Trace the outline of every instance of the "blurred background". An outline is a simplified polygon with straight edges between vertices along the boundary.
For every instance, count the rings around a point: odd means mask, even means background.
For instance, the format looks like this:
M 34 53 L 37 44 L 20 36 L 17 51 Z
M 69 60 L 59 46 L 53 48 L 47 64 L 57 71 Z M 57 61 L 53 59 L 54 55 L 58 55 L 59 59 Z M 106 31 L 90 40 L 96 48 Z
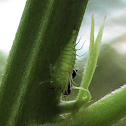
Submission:
M 91 16 L 94 12 L 95 16 L 95 38 L 97 35 L 98 31 L 105 16 L 106 15 L 105 27 L 99 56 L 98 63 L 92 82 L 89 88 L 90 91 L 92 96 L 92 100 L 91 103 L 92 103 L 98 100 L 107 94 L 125 84 L 126 82 L 126 66 L 125 68 L 126 60 L 126 6 L 126 1 L 124 0 L 89 0 L 89 2 L 84 17 L 81 28 L 79 33 L 77 42 L 78 42 L 80 38 L 80 42 L 78 43 L 76 48 L 80 48 L 83 44 L 85 40 L 85 42 L 84 47 L 76 53 L 81 56 L 86 52 L 87 52 L 85 56 L 79 57 L 77 57 L 78 60 L 76 66 L 74 67 L 79 68 L 78 74 L 79 73 L 75 79 L 76 84 L 80 84 L 81 79 L 83 70 L 86 65 L 88 54 L 88 49 L 90 36 Z M 0 78 L 1 78 L 7 58 L 8 55 L 12 45 L 21 16 L 24 7 L 26 2 L 26 0 L 16 1 L 18 0 L 0 0 L 0 55 Z M 62 98 L 66 100 L 75 99 L 76 95 L 78 91 L 72 90 L 72 92 L 69 96 L 65 97 Z M 114 125 L 115 126 L 126 126 L 126 120 L 124 117 L 121 121 Z M 84 61 L 82 62 L 78 62 L 79 61 Z

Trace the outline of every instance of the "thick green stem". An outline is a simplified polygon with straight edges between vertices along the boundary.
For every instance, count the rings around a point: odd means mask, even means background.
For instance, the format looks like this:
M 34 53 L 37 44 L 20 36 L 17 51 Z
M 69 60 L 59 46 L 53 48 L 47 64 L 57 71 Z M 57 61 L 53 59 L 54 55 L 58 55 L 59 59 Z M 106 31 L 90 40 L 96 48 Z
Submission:
M 68 118 L 57 123 L 55 126 L 62 126 L 66 125 L 75 126 L 111 126 L 116 123 L 121 119 L 126 116 L 126 85 L 125 85 L 119 89 L 112 92 L 111 94 L 107 95 L 100 100 L 86 108 L 87 109 L 82 109 L 78 112 L 76 114 L 72 115 Z
M 86 7 L 88 0 L 27 0 L 26 4 L 17 32 L 7 63 L 3 78 L 2 79 L 0 91 L 0 126 L 18 126 L 24 126 L 29 125 L 33 123 L 39 123 L 44 124 L 42 123 L 48 122 L 54 119 L 59 114 L 59 110 L 56 109 L 57 104 L 60 102 L 60 94 L 61 96 L 60 90 L 51 89 L 50 87 L 51 83 L 43 83 L 51 78 L 49 66 L 54 64 L 60 54 L 60 52 L 65 45 L 69 41 L 74 30 L 79 31 L 80 26 Z

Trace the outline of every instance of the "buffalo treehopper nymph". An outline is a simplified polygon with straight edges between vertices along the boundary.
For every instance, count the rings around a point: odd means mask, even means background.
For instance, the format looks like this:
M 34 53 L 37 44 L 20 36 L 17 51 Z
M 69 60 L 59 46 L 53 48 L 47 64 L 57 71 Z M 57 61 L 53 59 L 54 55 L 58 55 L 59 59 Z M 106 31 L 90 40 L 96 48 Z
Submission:
M 84 72 L 84 76 L 82 79 L 81 83 L 81 87 L 77 87 L 73 86 L 71 87 L 71 83 L 72 83 L 75 76 L 73 76 L 73 72 L 77 71 L 74 68 L 76 57 L 76 48 L 75 50 L 76 43 L 75 45 L 77 34 L 74 30 L 70 40 L 63 49 L 53 68 L 53 72 L 52 77 L 53 82 L 52 84 L 54 88 L 60 89 L 61 92 L 65 95 L 66 95 L 70 94 L 71 90 L 71 88 L 79 90 L 76 100 L 70 101 L 62 101 L 58 106 L 58 107 L 63 113 L 67 112 L 71 112 L 76 111 L 89 102 L 91 98 L 90 91 L 89 93 L 88 88 L 92 79 L 97 63 L 98 56 L 99 52 L 100 45 L 102 37 L 104 25 L 104 22 L 103 22 L 98 34 L 98 35 L 95 41 L 94 40 L 94 15 L 92 15 L 92 22 L 91 29 L 90 40 L 89 55 L 86 68 Z

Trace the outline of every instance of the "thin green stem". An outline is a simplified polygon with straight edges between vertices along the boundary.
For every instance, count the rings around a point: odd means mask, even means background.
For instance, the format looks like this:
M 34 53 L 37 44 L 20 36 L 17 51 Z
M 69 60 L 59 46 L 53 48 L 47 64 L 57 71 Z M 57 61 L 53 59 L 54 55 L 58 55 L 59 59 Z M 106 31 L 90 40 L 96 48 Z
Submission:
M 62 110 L 62 113 L 67 113 L 72 112 L 72 113 L 76 112 L 83 106 L 89 102 L 91 98 L 90 92 L 86 89 L 79 87 L 72 87 L 73 89 L 82 90 L 84 93 L 85 91 L 86 96 L 85 94 L 85 98 L 84 96 L 83 99 L 79 101 L 73 100 L 74 101 L 69 101 L 65 102 L 67 101 L 64 102 L 64 101 L 59 104 L 57 105 L 59 106 L 57 106 L 59 110 Z
M 88 89 L 88 88 L 90 84 L 95 70 L 97 63 L 99 52 L 100 45 L 102 37 L 104 25 L 104 22 L 103 22 L 98 34 L 98 35 L 95 42 L 94 41 L 94 15 L 92 15 L 91 35 L 89 36 L 91 36 L 90 39 L 89 55 L 87 64 L 86 68 L 84 72 L 84 76 L 81 83 L 81 87 L 87 89 Z M 83 98 L 85 93 L 84 92 L 83 90 L 80 90 L 78 95 L 77 97 L 77 101 L 82 99 Z

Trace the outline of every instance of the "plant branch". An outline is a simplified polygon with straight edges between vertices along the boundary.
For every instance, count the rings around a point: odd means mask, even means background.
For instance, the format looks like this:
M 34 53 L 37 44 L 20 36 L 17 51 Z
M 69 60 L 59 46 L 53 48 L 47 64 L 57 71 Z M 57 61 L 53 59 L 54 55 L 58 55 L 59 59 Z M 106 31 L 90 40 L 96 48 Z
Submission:
M 121 119 L 126 116 L 126 85 L 125 85 L 120 88 L 107 95 L 98 101 L 93 104 L 89 106 L 85 109 L 81 109 L 80 111 L 73 115 L 73 114 L 68 118 L 64 120 L 60 121 L 55 124 L 55 126 L 63 126 L 62 124 L 66 125 L 75 126 L 111 126 L 116 123 Z
M 92 18 L 91 29 L 90 40 L 89 55 L 87 64 L 86 68 L 84 72 L 84 73 L 83 77 L 84 76 L 81 83 L 81 87 L 85 89 L 89 89 L 88 88 L 91 82 L 93 75 L 94 74 L 97 63 L 99 52 L 101 42 L 103 33 L 104 25 L 104 21 L 102 24 L 97 37 L 95 41 L 94 40 L 94 15 L 93 13 Z M 83 90 L 79 90 L 78 96 L 77 97 L 77 101 L 81 100 L 84 96 L 85 92 Z
M 48 122 L 54 119 L 59 115 L 59 111 L 56 110 L 56 106 L 60 101 L 60 97 L 61 93 L 60 90 L 50 89 L 51 82 L 43 83 L 51 78 L 50 71 L 50 64 L 53 65 L 57 59 L 60 54 L 60 52 L 67 42 L 68 43 L 74 30 L 79 31 L 80 26 L 86 7 L 88 0 L 27 0 L 26 4 L 16 35 L 7 63 L 5 70 L 4 75 L 1 82 L 0 93 L 0 125 L 2 126 L 9 125 L 13 126 L 20 125 L 28 125 L 34 123 L 38 124 L 39 123 L 44 124 L 42 123 Z

